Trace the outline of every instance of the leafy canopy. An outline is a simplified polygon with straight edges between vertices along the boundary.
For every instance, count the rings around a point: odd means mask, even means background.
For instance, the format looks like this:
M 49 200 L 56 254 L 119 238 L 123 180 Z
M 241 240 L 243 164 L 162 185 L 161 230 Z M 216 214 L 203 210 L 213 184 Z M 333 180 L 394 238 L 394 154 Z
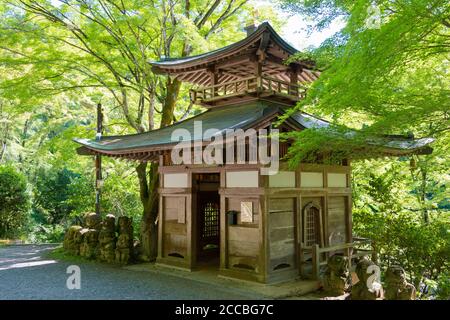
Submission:
M 401 134 L 412 133 L 417 137 L 430 136 L 439 139 L 439 143 L 449 143 L 450 118 L 449 104 L 450 98 L 449 56 L 450 50 L 450 2 L 443 0 L 382 0 L 371 2 L 363 0 L 347 1 L 288 0 L 284 2 L 287 9 L 315 16 L 318 22 L 313 27 L 322 28 L 338 17 L 346 21 L 346 26 L 339 32 L 316 49 L 302 54 L 298 57 L 311 56 L 318 62 L 318 67 L 323 71 L 320 78 L 312 85 L 305 100 L 296 107 L 327 117 L 337 124 L 359 129 L 360 143 L 364 142 L 367 136 L 390 133 Z M 308 154 L 315 148 L 322 148 L 325 136 L 303 132 L 296 137 L 300 140 L 293 147 L 292 153 L 297 154 L 297 161 Z M 333 149 L 332 140 L 324 146 Z M 318 136 L 319 142 L 313 144 L 314 136 Z M 349 155 L 352 148 L 347 148 Z

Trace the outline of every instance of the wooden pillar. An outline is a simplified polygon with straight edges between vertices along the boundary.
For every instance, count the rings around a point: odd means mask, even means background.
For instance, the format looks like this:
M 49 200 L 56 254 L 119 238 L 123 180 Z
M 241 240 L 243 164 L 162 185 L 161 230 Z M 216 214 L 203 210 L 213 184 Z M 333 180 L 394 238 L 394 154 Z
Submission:
M 228 238 L 227 234 L 228 230 L 228 225 L 226 211 L 227 211 L 226 204 L 226 197 L 222 192 L 220 195 L 220 269 L 223 270 L 228 267 L 228 248 L 227 244 Z M 223 166 L 220 170 L 220 190 L 224 190 L 226 187 L 226 172 Z
M 166 198 L 161 195 L 161 192 L 159 192 L 158 215 L 158 254 L 157 259 L 159 260 L 163 258 L 164 256 L 164 251 L 163 253 L 164 245 L 164 240 L 165 240 L 163 236 L 164 234 L 165 222 L 164 201 L 166 201 Z M 164 188 L 164 177 L 160 170 L 159 172 L 159 188 L 162 189 Z M 164 161 L 162 156 L 161 158 L 160 156 L 160 163 Z M 159 169 L 163 168 L 162 167 L 161 165 Z
M 257 89 L 256 87 L 257 92 L 259 92 L 263 90 L 262 85 L 263 87 L 262 78 L 262 66 L 263 64 L 261 60 L 259 58 L 256 62 L 255 60 L 255 69 L 256 83 Z
M 312 276 L 314 280 L 318 280 L 320 277 L 320 251 L 319 246 L 318 244 L 314 244 L 312 248 Z
M 298 96 L 298 94 L 299 94 L 297 85 L 298 83 L 298 69 L 297 65 L 291 65 L 289 69 L 290 84 L 289 89 L 289 94 L 291 95 Z
M 101 210 L 100 206 L 101 200 L 102 174 L 102 160 L 100 154 L 95 154 L 95 166 L 96 178 L 95 185 L 96 191 L 95 212 L 99 215 Z M 96 140 L 99 141 L 101 140 L 103 128 L 103 118 L 102 107 L 100 103 L 97 106 L 97 123 Z
M 218 73 L 215 67 L 214 66 L 207 69 L 210 75 L 210 82 L 212 89 L 212 97 L 216 97 L 217 95 L 217 87 L 214 86 L 218 84 Z

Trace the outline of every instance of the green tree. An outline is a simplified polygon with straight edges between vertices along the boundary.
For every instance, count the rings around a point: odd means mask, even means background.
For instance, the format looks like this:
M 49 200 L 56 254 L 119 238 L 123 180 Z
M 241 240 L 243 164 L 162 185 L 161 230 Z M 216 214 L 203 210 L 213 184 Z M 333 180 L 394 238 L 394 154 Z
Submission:
M 19 101 L 21 106 L 26 105 L 32 106 L 42 101 L 49 102 L 49 94 L 71 94 L 74 100 L 80 100 L 76 95 L 80 93 L 94 101 L 108 102 L 110 113 L 117 115 L 115 123 L 110 129 L 120 133 L 139 132 L 168 125 L 174 121 L 187 115 L 192 109 L 186 99 L 177 99 L 188 92 L 176 78 L 154 76 L 147 61 L 165 58 L 186 56 L 227 44 L 244 35 L 241 27 L 251 9 L 246 0 L 182 1 L 167 0 L 155 1 L 127 0 L 114 1 L 62 0 L 55 1 L 15 0 L 1 6 L 2 12 L 0 39 L 3 63 L 10 69 L 0 87 L 8 101 Z M 143 209 L 141 236 L 145 256 L 153 260 L 156 255 L 157 179 L 157 166 L 144 163 L 136 166 Z M 93 115 L 95 104 L 87 103 Z M 92 132 L 86 131 L 83 136 L 92 136 Z
M 25 176 L 17 171 L 11 166 L 0 166 L 0 237 L 16 237 L 20 234 L 28 219 L 30 210 L 30 196 L 27 191 L 27 182 Z
M 382 133 L 405 134 L 409 132 L 418 137 L 428 136 L 435 137 L 444 145 L 449 145 L 450 116 L 448 106 L 450 96 L 449 59 L 450 47 L 449 38 L 450 16 L 450 3 L 444 0 L 378 0 L 373 2 L 364 0 L 349 1 L 345 0 L 322 1 L 312 0 L 284 0 L 285 8 L 309 15 L 316 23 L 313 27 L 320 28 L 326 26 L 335 19 L 342 19 L 346 23 L 344 28 L 318 48 L 298 55 L 313 57 L 322 71 L 320 78 L 311 87 L 305 100 L 296 107 L 330 118 L 337 125 L 360 129 L 360 143 L 364 142 L 367 136 Z M 326 144 L 320 143 L 324 138 L 319 134 L 304 132 L 297 136 L 299 140 L 294 145 L 292 153 L 299 153 L 297 159 L 307 155 L 314 149 L 332 149 L 332 141 Z M 348 154 L 352 154 L 353 144 L 349 144 Z M 340 141 L 336 141 L 339 147 L 346 146 Z M 309 142 L 311 138 L 319 143 Z
M 353 210 L 354 234 L 360 236 L 370 238 L 373 242 L 380 266 L 384 268 L 395 263 L 403 266 L 411 280 L 418 287 L 419 283 L 425 279 L 432 280 L 437 280 L 441 274 L 448 273 L 450 268 L 448 259 L 450 255 L 449 212 L 439 200 L 447 195 L 448 181 L 435 179 L 430 180 L 443 188 L 435 189 L 427 195 L 427 203 L 434 203 L 428 206 L 429 217 L 428 221 L 424 221 L 422 211 L 423 205 L 417 196 L 413 179 L 408 173 L 410 169 L 408 159 L 387 163 L 380 161 L 370 161 L 357 165 L 354 170 L 353 189 L 354 206 Z M 432 172 L 439 173 L 439 168 L 433 168 Z
M 47 223 L 52 224 L 59 224 L 63 219 L 68 217 L 71 211 L 74 209 L 67 201 L 69 197 L 69 187 L 73 180 L 79 176 L 79 175 L 65 168 L 57 171 L 53 167 L 50 171 L 44 169 L 38 170 L 34 184 L 34 193 L 33 202 L 34 210 L 42 211 L 47 218 Z

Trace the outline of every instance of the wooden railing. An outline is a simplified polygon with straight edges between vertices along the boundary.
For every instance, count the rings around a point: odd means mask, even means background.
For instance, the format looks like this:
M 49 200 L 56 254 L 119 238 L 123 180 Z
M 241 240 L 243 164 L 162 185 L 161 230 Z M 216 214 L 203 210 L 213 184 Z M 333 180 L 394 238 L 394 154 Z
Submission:
M 352 259 L 359 258 L 370 255 L 373 256 L 374 252 L 372 246 L 372 242 L 370 239 L 354 237 L 354 243 L 346 243 L 325 247 L 321 247 L 317 244 L 312 246 L 304 246 L 302 243 L 299 250 L 300 254 L 301 273 L 304 277 L 304 266 L 307 262 L 305 260 L 305 255 L 311 255 L 311 261 L 312 271 L 311 275 L 313 279 L 319 279 L 320 269 L 321 266 L 326 265 L 331 252 L 342 251 L 344 255 L 349 258 L 349 268 L 351 268 Z
M 265 92 L 282 95 L 295 99 L 300 99 L 305 95 L 306 88 L 298 85 L 292 84 L 288 82 L 265 76 L 260 77 L 250 77 L 215 85 L 196 89 L 191 89 L 190 93 L 191 101 L 196 102 L 206 102 L 229 97 L 243 95 L 249 93 L 261 93 Z

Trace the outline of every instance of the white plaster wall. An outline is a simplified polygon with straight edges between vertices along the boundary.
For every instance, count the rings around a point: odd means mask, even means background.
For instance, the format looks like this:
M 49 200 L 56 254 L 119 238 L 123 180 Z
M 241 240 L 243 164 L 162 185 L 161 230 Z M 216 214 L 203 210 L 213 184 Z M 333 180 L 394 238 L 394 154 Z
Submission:
M 328 187 L 347 187 L 347 175 L 344 173 L 328 173 Z
M 226 172 L 226 186 L 229 187 L 258 187 L 259 185 L 258 180 L 259 172 L 257 171 L 236 171 L 234 172 Z
M 316 187 L 320 188 L 323 187 L 323 173 L 321 172 L 301 172 L 301 187 Z
M 295 172 L 293 171 L 279 171 L 277 174 L 269 176 L 269 187 L 285 187 L 289 188 L 290 187 L 294 188 L 295 186 Z
M 169 174 L 164 174 L 164 188 L 187 188 L 188 186 L 188 174 L 186 173 L 171 173 Z

